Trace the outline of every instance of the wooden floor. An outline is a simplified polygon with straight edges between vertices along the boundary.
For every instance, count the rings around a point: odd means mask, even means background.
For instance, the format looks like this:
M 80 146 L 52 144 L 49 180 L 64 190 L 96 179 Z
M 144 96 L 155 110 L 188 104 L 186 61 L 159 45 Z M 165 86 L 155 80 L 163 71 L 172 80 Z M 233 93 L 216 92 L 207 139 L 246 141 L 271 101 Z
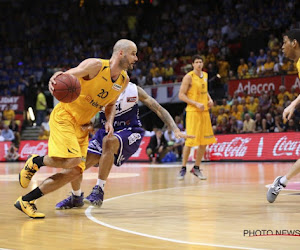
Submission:
M 271 183 L 275 177 L 286 172 L 293 163 L 222 163 L 204 163 L 202 167 L 209 180 L 201 181 L 188 172 L 184 181 L 177 181 L 176 176 L 180 165 L 169 165 L 127 164 L 119 168 L 114 167 L 109 179 L 105 188 L 105 201 L 102 207 L 98 209 L 86 206 L 81 209 L 66 210 L 62 211 L 55 210 L 55 204 L 65 198 L 70 190 L 69 185 L 43 197 L 37 203 L 38 210 L 46 214 L 46 218 L 42 220 L 36 220 L 30 219 L 13 206 L 16 199 L 36 187 L 41 181 L 56 171 L 45 166 L 35 175 L 29 187 L 25 190 L 20 187 L 18 181 L 18 173 L 24 163 L 0 163 L 0 197 L 1 201 L 0 216 L 0 248 L 7 249 L 79 249 L 216 249 L 299 249 L 300 237 L 275 235 L 271 236 L 249 237 L 249 234 L 244 235 L 245 230 L 254 231 L 259 235 L 260 230 L 272 230 L 273 234 L 277 233 L 288 234 L 284 230 L 296 230 L 300 233 L 300 176 L 289 183 L 288 190 L 282 191 L 275 203 L 269 204 L 266 199 L 266 185 Z M 87 196 L 95 183 L 98 169 L 94 168 L 84 174 L 83 190 Z

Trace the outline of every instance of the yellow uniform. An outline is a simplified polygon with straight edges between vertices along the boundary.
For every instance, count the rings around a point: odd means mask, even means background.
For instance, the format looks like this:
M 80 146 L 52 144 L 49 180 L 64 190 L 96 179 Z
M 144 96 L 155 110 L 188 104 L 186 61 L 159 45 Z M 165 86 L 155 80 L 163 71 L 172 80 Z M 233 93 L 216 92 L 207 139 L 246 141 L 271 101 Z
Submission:
M 84 170 L 85 168 L 85 158 L 87 153 L 88 141 L 88 131 L 83 131 L 81 128 L 82 125 L 89 123 L 92 118 L 104 107 L 116 99 L 123 91 L 127 81 L 127 73 L 123 70 L 115 82 L 112 81 L 110 71 L 109 60 L 102 60 L 101 58 L 102 66 L 97 76 L 90 80 L 86 80 L 82 78 L 79 79 L 81 86 L 81 92 L 79 97 L 72 103 L 58 103 L 53 110 L 51 114 L 49 123 L 51 132 L 48 145 L 49 149 L 49 156 L 52 157 L 69 158 L 82 157 L 82 161 L 79 166 Z
M 193 105 L 187 104 L 186 111 L 186 130 L 187 134 L 197 137 L 193 139 L 188 138 L 185 142 L 185 146 L 192 147 L 202 145 L 206 145 L 211 144 L 217 142 L 213 134 L 209 111 L 208 110 L 208 97 L 207 86 L 208 76 L 206 72 L 202 72 L 202 77 L 200 77 L 193 71 L 188 73 L 192 78 L 192 84 L 190 88 L 187 93 L 188 98 L 204 105 L 204 111 L 201 111 Z

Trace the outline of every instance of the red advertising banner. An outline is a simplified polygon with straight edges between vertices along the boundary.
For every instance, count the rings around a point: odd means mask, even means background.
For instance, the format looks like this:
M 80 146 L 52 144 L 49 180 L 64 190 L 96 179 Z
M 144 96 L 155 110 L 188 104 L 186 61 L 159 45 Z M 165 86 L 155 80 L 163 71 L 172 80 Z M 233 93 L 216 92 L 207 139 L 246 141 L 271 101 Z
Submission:
M 143 138 L 138 150 L 129 158 L 129 161 L 144 161 L 149 159 L 146 153 L 146 149 L 149 143 L 151 137 L 145 137 Z
M 9 141 L 3 141 L 5 142 L 0 142 L 0 161 L 5 161 L 5 156 L 11 144 L 11 142 Z
M 293 161 L 300 158 L 300 132 L 289 132 L 287 133 L 268 133 L 246 134 L 216 135 L 217 143 L 210 145 L 207 149 L 203 160 L 214 161 L 225 160 L 248 161 L 268 161 L 289 160 Z M 19 160 L 26 160 L 29 154 L 33 154 L 44 155 L 48 153 L 48 141 L 21 141 L 19 152 L 20 156 Z M 129 161 L 147 161 L 148 157 L 146 153 L 146 148 L 151 137 L 144 137 L 139 148 L 135 154 L 130 157 Z M 10 145 L 10 142 L 0 142 L 0 161 L 5 161 L 4 156 Z M 189 160 L 194 162 L 196 155 L 196 150 L 193 148 L 190 155 Z
M 220 135 L 216 136 L 218 143 L 210 145 L 207 149 L 205 157 L 208 160 L 214 161 L 223 160 L 248 160 L 252 161 L 271 160 L 277 161 L 278 160 L 296 160 L 300 158 L 300 133 L 294 132 L 287 133 L 268 133 L 246 134 L 224 135 Z
M 46 140 L 28 140 L 26 141 L 22 141 L 20 142 L 19 153 L 19 160 L 22 161 L 22 160 L 26 160 L 27 158 L 30 154 L 36 154 L 41 155 L 39 156 L 46 155 L 48 152 L 48 141 Z
M 0 96 L 0 111 L 3 111 L 8 103 L 9 104 L 10 104 L 11 109 L 15 111 L 18 111 L 23 112 L 24 110 L 24 96 L 11 96 L 13 97 Z
M 297 93 L 299 93 L 300 91 L 300 80 L 298 76 L 299 75 L 288 75 L 284 76 L 284 85 L 286 86 L 286 90 L 290 92 L 292 86 L 294 86 Z
M 282 83 L 282 78 L 281 76 L 278 76 L 274 77 L 254 78 L 248 79 L 230 80 L 228 86 L 228 91 L 231 96 L 237 91 L 239 93 L 244 93 L 245 90 L 249 93 L 247 94 L 254 94 L 261 95 L 263 91 L 264 92 L 269 92 L 267 91 L 273 90 L 277 95 L 279 92 L 279 87 Z

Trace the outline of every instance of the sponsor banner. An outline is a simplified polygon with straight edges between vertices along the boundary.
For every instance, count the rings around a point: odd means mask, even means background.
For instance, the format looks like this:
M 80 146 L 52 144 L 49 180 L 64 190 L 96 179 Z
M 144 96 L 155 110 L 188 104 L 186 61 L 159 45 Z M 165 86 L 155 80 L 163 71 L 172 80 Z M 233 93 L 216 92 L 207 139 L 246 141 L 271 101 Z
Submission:
M 144 161 L 149 159 L 146 153 L 146 149 L 149 143 L 151 137 L 145 137 L 143 138 L 138 150 L 129 158 L 129 161 Z
M 254 78 L 248 79 L 230 80 L 228 86 L 228 91 L 231 96 L 237 91 L 239 93 L 244 93 L 245 90 L 249 94 L 261 95 L 264 92 L 269 92 L 267 91 L 273 90 L 277 95 L 279 92 L 279 88 L 282 83 L 282 78 L 281 76 L 278 76 L 274 77 Z
M 295 88 L 295 92 L 300 93 L 300 80 L 298 76 L 299 75 L 288 75 L 284 76 L 284 85 L 286 86 L 286 90 L 290 92 L 292 86 L 296 87 Z
M 211 145 L 207 148 L 204 159 L 212 161 L 225 160 L 236 160 L 241 161 L 246 160 L 250 161 L 273 160 L 275 161 L 280 160 L 296 160 L 300 158 L 300 133 L 294 132 L 287 133 L 268 133 L 246 134 L 224 135 L 216 135 L 217 143 Z M 196 154 L 194 154 L 192 160 L 195 159 Z
M 11 142 L 10 141 L 6 141 L 4 142 L 0 142 L 0 160 L 1 162 L 5 161 L 5 156 L 11 144 Z
M 46 140 L 25 140 L 27 141 L 22 141 L 20 142 L 19 153 L 19 160 L 26 160 L 29 155 L 32 154 L 37 154 L 41 156 L 46 155 L 48 152 L 48 141 Z
M 22 113 L 24 110 L 24 96 L 14 96 L 10 97 L 0 96 L 0 111 L 4 111 L 7 104 L 10 104 L 10 108 L 15 111 L 19 111 L 19 113 Z
M 217 143 L 208 146 L 203 160 L 212 161 L 226 160 L 249 161 L 268 161 L 289 160 L 293 161 L 300 158 L 300 133 L 294 132 L 287 133 L 268 133 L 246 134 L 216 135 Z M 26 160 L 29 154 L 47 155 L 48 151 L 48 141 L 21 141 L 19 150 L 20 160 Z M 129 161 L 148 161 L 148 157 L 146 153 L 146 149 L 150 141 L 150 137 L 144 137 L 137 152 L 130 157 Z M 0 142 L 0 161 L 4 161 L 4 156 L 10 145 L 10 142 Z M 192 148 L 189 161 L 194 161 L 196 157 L 196 148 Z

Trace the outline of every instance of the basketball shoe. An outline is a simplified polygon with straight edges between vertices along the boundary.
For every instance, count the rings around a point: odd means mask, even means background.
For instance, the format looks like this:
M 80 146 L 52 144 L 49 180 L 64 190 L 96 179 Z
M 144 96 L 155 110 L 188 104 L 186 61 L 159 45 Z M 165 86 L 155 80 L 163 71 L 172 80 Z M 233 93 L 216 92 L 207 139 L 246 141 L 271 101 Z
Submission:
M 274 181 L 272 185 L 269 188 L 267 192 L 267 200 L 271 203 L 273 203 L 276 199 L 280 191 L 286 187 L 285 185 L 280 183 L 280 178 L 281 180 L 282 176 L 278 176 Z
M 25 164 L 25 165 L 21 171 L 20 170 L 19 177 L 19 182 L 22 188 L 27 188 L 33 176 L 39 169 L 37 165 L 38 164 L 33 163 L 33 158 L 37 157 L 39 155 L 33 154 L 31 155 L 29 155 Z
M 20 196 L 16 201 L 14 205 L 15 207 L 27 215 L 31 218 L 36 219 L 40 219 L 45 217 L 45 214 L 37 212 L 37 209 L 35 205 L 34 201 L 24 201 L 22 200 L 22 196 Z
M 190 173 L 194 174 L 195 176 L 202 180 L 206 180 L 208 178 L 206 177 L 202 174 L 201 169 L 193 167 L 190 171 Z
M 184 168 L 182 167 L 178 175 L 177 179 L 179 180 L 183 180 L 186 173 L 186 168 Z
M 80 208 L 84 206 L 83 197 L 84 192 L 83 194 L 82 192 L 80 196 L 77 196 L 72 193 L 69 197 L 60 202 L 56 204 L 56 209 L 58 210 L 67 209 L 76 208 Z
M 102 189 L 99 185 L 95 185 L 90 195 L 85 198 L 84 197 L 84 202 L 88 204 L 92 205 L 96 207 L 101 207 L 101 206 L 103 202 L 104 195 L 104 191 Z

